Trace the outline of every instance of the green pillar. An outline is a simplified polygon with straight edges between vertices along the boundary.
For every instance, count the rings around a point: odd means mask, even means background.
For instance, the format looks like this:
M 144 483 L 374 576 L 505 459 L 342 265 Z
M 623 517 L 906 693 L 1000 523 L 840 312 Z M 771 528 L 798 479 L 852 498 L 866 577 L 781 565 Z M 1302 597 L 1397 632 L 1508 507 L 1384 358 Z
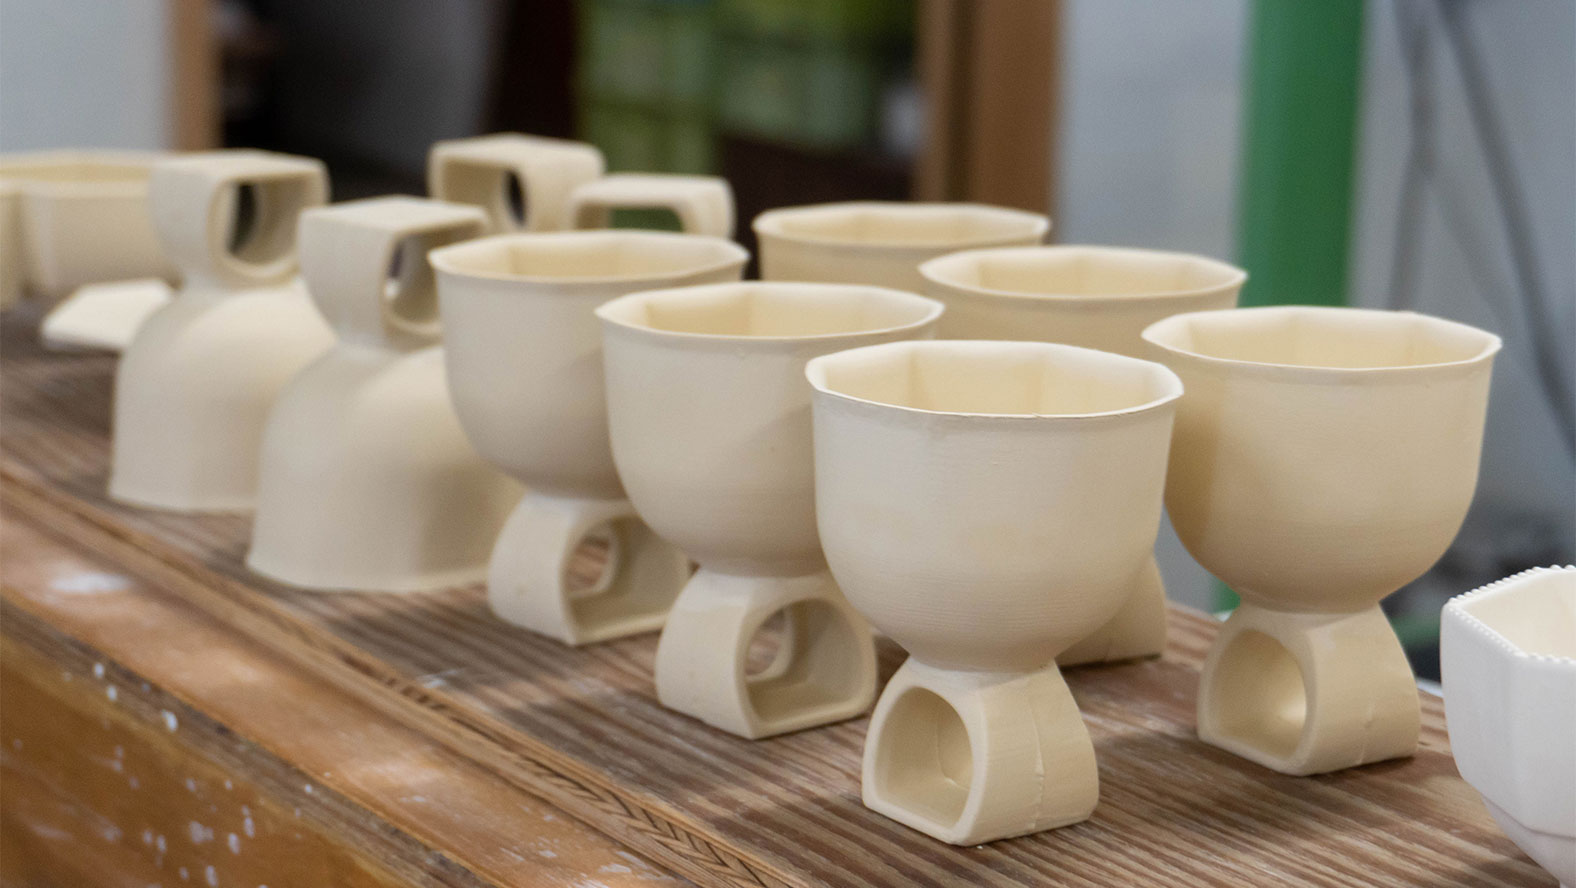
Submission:
M 1241 300 L 1248 305 L 1290 303 L 1345 304 L 1362 45 L 1362 0 L 1256 0 L 1252 8 L 1246 71 L 1243 164 L 1238 220 L 1238 259 L 1250 275 Z
M 1240 299 L 1244 305 L 1295 303 L 1345 305 L 1362 51 L 1362 0 L 1255 0 L 1252 7 L 1246 68 L 1241 186 L 1238 208 L 1238 257 L 1250 276 Z M 1220 610 L 1236 607 L 1236 596 L 1220 584 L 1217 605 Z

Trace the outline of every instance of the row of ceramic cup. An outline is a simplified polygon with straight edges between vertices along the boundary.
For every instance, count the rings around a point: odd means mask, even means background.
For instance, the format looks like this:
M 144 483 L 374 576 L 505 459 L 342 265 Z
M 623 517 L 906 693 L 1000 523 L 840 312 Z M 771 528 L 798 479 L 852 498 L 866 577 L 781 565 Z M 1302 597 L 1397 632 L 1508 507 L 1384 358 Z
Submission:
M 1164 643 L 1165 599 L 1151 553 L 1163 499 L 1189 552 L 1244 596 L 1210 653 L 1200 687 L 1200 737 L 1285 773 L 1311 774 L 1411 753 L 1420 719 L 1411 673 L 1377 601 L 1428 568 L 1455 536 L 1474 488 L 1496 337 L 1464 325 L 1412 314 L 1302 307 L 1234 309 L 1244 272 L 1211 259 L 1151 251 L 1039 246 L 1050 223 L 1041 215 L 972 205 L 852 204 L 775 210 L 755 219 L 765 282 L 738 282 L 747 254 L 714 230 L 733 214 L 725 182 L 697 177 L 602 177 L 583 147 L 510 135 L 437 146 L 429 179 L 450 202 L 389 198 L 325 207 L 322 167 L 304 159 L 244 152 L 170 159 L 153 172 L 152 217 L 185 288 L 139 332 L 118 370 L 112 495 L 140 505 L 191 510 L 257 509 L 250 566 L 305 588 L 399 591 L 474 580 L 489 547 L 488 598 L 499 617 L 576 645 L 663 627 L 654 677 L 662 703 L 748 738 L 805 728 L 864 713 L 877 692 L 870 622 L 911 654 L 877 702 L 865 750 L 864 799 L 874 809 L 948 842 L 974 843 L 1084 820 L 1098 797 L 1094 749 L 1056 666 L 1157 654 Z M 668 207 L 692 233 L 541 231 L 561 224 L 598 225 L 622 206 Z M 785 630 L 774 660 L 749 667 L 750 639 L 776 614 Z M 607 552 L 600 573 L 576 558 L 588 536 Z M 589 192 L 600 195 L 596 213 L 550 211 Z M 232 224 L 244 188 L 255 205 L 248 231 Z M 538 217 L 510 209 L 512 186 Z M 297 230 L 304 287 L 292 281 Z

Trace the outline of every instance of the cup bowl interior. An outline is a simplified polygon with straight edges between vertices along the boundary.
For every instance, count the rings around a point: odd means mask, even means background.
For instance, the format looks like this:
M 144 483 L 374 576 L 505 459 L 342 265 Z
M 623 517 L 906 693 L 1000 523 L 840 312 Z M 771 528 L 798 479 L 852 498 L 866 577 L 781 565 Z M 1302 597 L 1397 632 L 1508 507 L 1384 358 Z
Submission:
M 605 320 L 619 325 L 661 333 L 708 337 L 759 339 L 797 339 L 902 330 L 925 324 L 941 314 L 939 303 L 906 292 L 878 287 L 829 284 L 748 282 L 686 287 L 632 294 L 603 305 L 597 312 Z
M 1514 582 L 1509 582 L 1457 600 L 1453 605 L 1479 629 L 1491 633 L 1518 654 L 1571 660 L 1576 666 L 1576 569 L 1540 571 Z
M 1165 351 L 1217 362 L 1338 370 L 1396 370 L 1470 363 L 1493 355 L 1499 347 L 1499 338 L 1473 327 L 1413 313 L 1305 306 L 1290 306 L 1182 314 L 1161 320 L 1144 331 L 1144 338 Z
M 1039 296 L 1072 299 L 1164 298 L 1193 295 L 1241 286 L 1247 274 L 1232 265 L 1199 256 L 1150 250 L 1081 246 L 1044 246 L 965 251 L 929 261 L 920 270 L 931 281 L 962 292 L 1009 296 Z
M 1049 222 L 1043 215 L 986 205 L 861 202 L 800 207 L 768 212 L 757 220 L 757 232 L 805 241 L 876 246 L 932 248 L 1043 237 Z
M 134 183 L 146 183 L 151 174 L 151 164 L 129 161 L 97 160 L 78 158 L 65 158 L 56 160 L 21 160 L 0 162 L 0 178 L 14 179 L 37 183 L 98 185 Z
M 672 277 L 742 266 L 749 256 L 742 248 L 727 239 L 698 235 L 626 230 L 599 231 L 508 234 L 484 238 L 436 251 L 431 258 L 435 268 L 457 275 L 551 283 L 590 283 Z
M 1045 343 L 940 341 L 898 343 L 849 351 L 817 359 L 810 367 L 810 381 L 823 392 L 905 410 L 980 416 L 1087 416 L 1140 411 L 1181 395 L 1181 384 L 1175 375 L 1158 364 L 1089 349 Z

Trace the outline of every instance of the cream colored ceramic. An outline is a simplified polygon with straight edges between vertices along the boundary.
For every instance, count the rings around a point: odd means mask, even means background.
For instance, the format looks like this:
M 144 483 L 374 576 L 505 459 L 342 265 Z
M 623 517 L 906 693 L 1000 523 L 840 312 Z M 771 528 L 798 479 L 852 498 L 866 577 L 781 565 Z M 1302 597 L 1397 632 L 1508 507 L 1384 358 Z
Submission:
M 1089 818 L 1098 798 L 1098 774 L 1091 740 L 1055 662 L 1056 656 L 1112 618 L 1136 575 L 1145 569 L 1158 528 L 1173 410 L 1182 387 L 1173 373 L 1154 363 L 1061 344 L 937 340 L 873 346 L 816 358 L 807 367 L 814 394 L 815 492 L 819 534 L 832 573 L 854 607 L 910 653 L 877 702 L 865 744 L 862 783 L 865 805 L 916 829 L 953 844 L 973 844 L 1071 824 Z
M 1496 337 L 1475 328 L 1422 315 L 1356 309 L 1291 306 L 1183 314 L 1158 322 L 1143 333 L 1155 356 L 1176 370 L 1184 384 L 1167 484 L 1166 506 L 1182 542 L 1200 563 L 1241 595 L 1242 603 L 1223 626 L 1202 669 L 1197 726 L 1201 739 L 1285 774 L 1315 774 L 1411 754 L 1417 743 L 1420 718 L 1417 690 L 1408 662 L 1377 603 L 1427 570 L 1447 548 L 1461 524 L 1475 487 Z
M 635 515 L 617 475 L 608 437 L 600 326 L 594 310 L 606 301 L 639 290 L 738 280 L 748 253 L 729 241 L 705 236 L 626 230 L 500 235 L 436 250 L 429 257 L 437 273 L 449 384 L 462 426 L 480 454 L 530 488 L 495 542 L 488 574 L 488 601 L 498 617 L 574 645 L 658 629 L 691 570 L 684 553 L 654 535 Z M 595 583 L 578 588 L 567 577 L 575 548 L 587 537 L 601 537 L 609 546 L 609 563 Z
M 1056 245 L 965 250 L 931 260 L 920 266 L 926 293 L 947 305 L 940 333 L 950 338 L 1024 340 L 1058 342 L 1138 357 L 1147 354 L 1141 335 L 1146 326 L 1177 313 L 1234 308 L 1247 273 L 1224 262 L 1185 253 L 1097 246 Z
M 185 282 L 177 296 L 145 321 L 117 366 L 110 496 L 130 504 L 183 511 L 244 511 L 253 507 L 263 424 L 276 396 L 292 377 L 331 345 L 334 336 L 296 278 L 296 222 L 302 210 L 325 202 L 328 182 L 322 163 L 306 158 L 258 151 L 236 150 L 187 155 L 164 161 L 154 168 L 150 204 L 165 251 L 178 266 Z
M 646 173 L 614 173 L 581 185 L 571 194 L 567 216 L 573 229 L 610 228 L 613 211 L 621 209 L 657 209 L 671 211 L 677 219 L 683 232 L 728 238 L 733 236 L 735 215 L 733 193 L 726 179 L 712 176 Z
M 811 358 L 848 348 L 932 335 L 941 306 L 932 300 L 895 290 L 851 285 L 751 282 L 641 292 L 602 305 L 609 426 L 615 462 L 631 501 L 646 524 L 701 565 L 672 607 L 657 650 L 654 681 L 662 704 L 741 736 L 758 738 L 854 717 L 867 709 L 876 691 L 874 644 L 864 620 L 850 608 L 826 568 L 816 531 L 809 387 L 803 369 Z M 752 639 L 777 614 L 783 629 L 775 657 L 751 670 L 747 659 Z
M 24 294 L 24 249 L 22 240 L 21 205 L 21 192 L 17 183 L 0 177 L 0 310 L 5 310 L 21 300 Z
M 85 284 L 152 277 L 171 278 L 173 271 L 160 246 L 149 211 L 150 170 L 165 154 L 103 151 L 59 152 L 0 156 L 0 180 L 14 190 L 16 235 L 9 235 L 4 264 L 15 262 L 12 251 L 21 256 L 19 283 L 39 297 L 53 302 Z
M 1093 246 L 1031 246 L 962 251 L 925 262 L 920 268 L 928 294 L 947 305 L 940 334 L 948 338 L 1056 341 L 1140 358 L 1146 355 L 1141 333 L 1149 324 L 1177 313 L 1232 308 L 1247 274 L 1239 268 L 1207 258 L 1180 253 Z M 1057 660 L 1063 666 L 1157 655 L 1163 650 L 1166 636 L 1166 596 L 1158 567 L 1152 559 L 1114 620 L 1063 653 Z
M 46 347 L 58 349 L 96 349 L 119 352 L 129 347 L 137 332 L 150 316 L 173 298 L 174 289 L 161 278 L 84 285 L 77 289 L 57 305 L 41 322 L 40 337 Z
M 850 202 L 776 209 L 758 215 L 752 224 L 759 243 L 762 279 L 870 284 L 921 292 L 925 284 L 917 269 L 924 261 L 962 249 L 998 246 L 1035 245 L 1043 241 L 1051 224 L 1045 215 L 1000 207 L 959 203 Z
M 1440 650 L 1445 707 L 1452 750 L 1462 777 L 1478 790 L 1493 817 L 1518 846 L 1566 886 L 1576 886 L 1576 567 L 1534 568 L 1450 600 L 1442 615 Z
M 247 564 L 254 571 L 291 585 L 310 589 L 403 592 L 447 587 L 483 580 L 491 544 L 521 492 L 517 484 L 485 463 L 467 441 L 450 402 L 442 356 L 435 283 L 426 255 L 433 248 L 479 236 L 487 222 L 480 208 L 405 197 L 386 197 L 305 211 L 300 224 L 302 273 L 311 295 L 338 335 L 338 344 L 296 376 L 280 395 L 269 416 L 262 443 L 257 507 Z
M 489 216 L 491 232 L 563 230 L 572 226 L 568 200 L 576 187 L 599 178 L 606 167 L 602 153 L 587 143 L 510 133 L 436 142 L 428 153 L 428 192 L 436 199 L 481 206 Z

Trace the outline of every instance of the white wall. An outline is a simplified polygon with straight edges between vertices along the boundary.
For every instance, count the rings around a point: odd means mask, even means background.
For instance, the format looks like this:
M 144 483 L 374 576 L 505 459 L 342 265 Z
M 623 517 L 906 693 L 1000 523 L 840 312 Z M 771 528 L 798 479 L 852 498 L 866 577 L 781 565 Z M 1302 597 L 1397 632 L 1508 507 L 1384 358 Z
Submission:
M 1192 0 L 1186 3 L 1158 3 L 1153 0 L 1070 0 L 1065 4 L 1062 115 L 1055 182 L 1053 240 L 1064 243 L 1118 244 L 1190 251 L 1230 260 L 1234 254 L 1234 227 L 1239 147 L 1240 95 L 1247 8 L 1244 0 Z M 1170 598 L 1205 609 L 1213 604 L 1213 582 L 1182 547 L 1167 523 L 1156 547 Z
M 1191 0 L 1185 3 L 1158 3 L 1153 0 L 1070 0 L 1065 4 L 1063 98 L 1056 186 L 1054 240 L 1066 243 L 1111 243 L 1195 251 L 1229 259 L 1233 252 L 1243 54 L 1247 7 L 1243 0 Z
M 0 152 L 69 147 L 150 149 L 168 147 L 168 30 L 165 0 L 0 0 Z
M 1507 558 L 1570 559 L 1576 539 L 1576 469 L 1535 379 L 1530 336 L 1549 336 L 1565 379 L 1576 373 L 1576 5 L 1566 0 L 1489 0 L 1460 4 L 1466 29 L 1480 49 L 1489 106 L 1499 118 L 1531 224 L 1530 240 L 1551 324 L 1536 333 L 1527 325 L 1528 307 L 1515 284 L 1508 242 L 1490 183 L 1487 163 L 1471 122 L 1463 78 L 1435 0 L 1388 0 L 1369 4 L 1366 19 L 1364 84 L 1350 291 L 1351 303 L 1389 307 L 1399 239 L 1397 221 L 1403 174 L 1414 133 L 1409 113 L 1411 89 L 1401 50 L 1399 20 L 1420 14 L 1419 39 L 1426 61 L 1419 83 L 1432 98 L 1434 134 L 1425 140 L 1433 159 L 1420 213 L 1405 235 L 1416 239 L 1416 310 L 1464 321 L 1501 334 L 1506 344 L 1496 362 L 1477 500 L 1451 560 L 1432 579 L 1436 596 L 1466 591 L 1460 585 L 1503 575 Z

